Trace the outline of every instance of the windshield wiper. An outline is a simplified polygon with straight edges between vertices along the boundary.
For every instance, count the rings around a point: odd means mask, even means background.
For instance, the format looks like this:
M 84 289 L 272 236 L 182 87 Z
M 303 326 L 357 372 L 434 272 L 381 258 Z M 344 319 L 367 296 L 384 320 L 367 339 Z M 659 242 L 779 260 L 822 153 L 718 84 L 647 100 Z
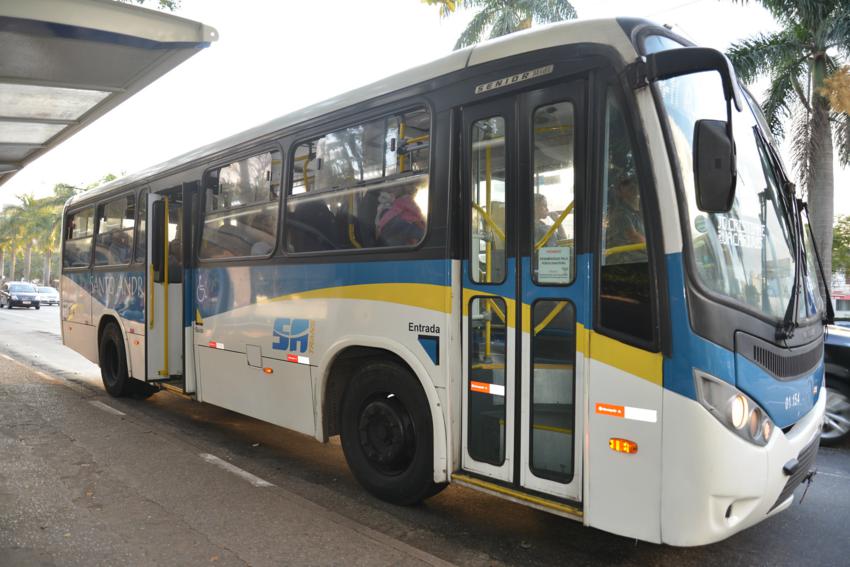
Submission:
M 775 149 L 757 125 L 753 129 L 773 168 L 780 182 L 787 209 L 792 217 L 792 235 L 794 262 L 794 273 L 791 294 L 783 319 L 777 326 L 775 338 L 783 341 L 792 338 L 796 329 L 799 325 L 798 320 L 802 265 L 805 260 L 804 251 L 802 222 L 799 204 L 796 195 L 796 186 L 789 178 Z

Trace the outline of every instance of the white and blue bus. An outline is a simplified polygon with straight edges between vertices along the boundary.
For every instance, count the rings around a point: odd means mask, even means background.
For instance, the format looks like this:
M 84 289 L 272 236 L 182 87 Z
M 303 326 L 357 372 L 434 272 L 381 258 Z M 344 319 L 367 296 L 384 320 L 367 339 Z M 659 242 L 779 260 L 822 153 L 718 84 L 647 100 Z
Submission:
M 64 343 L 100 365 L 105 387 L 114 396 L 168 389 L 326 441 L 337 434 L 354 477 L 375 496 L 399 504 L 419 503 L 451 481 L 567 517 L 615 534 L 674 545 L 698 545 L 720 540 L 787 508 L 814 463 L 824 413 L 823 302 L 802 214 L 757 105 L 740 86 L 726 58 L 645 20 L 613 19 L 555 24 L 476 46 L 276 120 L 72 198 L 64 209 L 62 327 Z

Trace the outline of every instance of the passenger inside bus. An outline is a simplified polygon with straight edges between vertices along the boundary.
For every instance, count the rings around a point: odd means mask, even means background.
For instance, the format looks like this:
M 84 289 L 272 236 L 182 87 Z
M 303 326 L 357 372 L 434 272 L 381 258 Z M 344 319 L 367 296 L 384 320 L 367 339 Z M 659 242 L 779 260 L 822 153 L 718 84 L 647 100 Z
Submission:
M 549 211 L 548 204 L 546 196 L 541 193 L 534 194 L 535 233 L 535 244 L 537 245 L 544 239 L 558 217 L 558 215 Z M 564 230 L 561 224 L 556 228 L 542 246 L 559 246 L 559 242 L 567 239 Z
M 387 246 L 396 246 L 417 244 L 425 234 L 426 220 L 415 200 L 416 186 L 408 185 L 400 188 L 384 191 L 379 195 L 378 208 L 376 219 L 376 235 L 380 243 Z
M 646 253 L 645 246 L 641 249 L 620 249 L 627 246 L 645 244 L 646 240 L 637 182 L 633 175 L 623 175 L 615 184 L 613 190 L 608 194 L 612 197 L 608 212 L 608 223 L 606 245 L 607 264 L 618 264 L 640 262 L 646 262 Z

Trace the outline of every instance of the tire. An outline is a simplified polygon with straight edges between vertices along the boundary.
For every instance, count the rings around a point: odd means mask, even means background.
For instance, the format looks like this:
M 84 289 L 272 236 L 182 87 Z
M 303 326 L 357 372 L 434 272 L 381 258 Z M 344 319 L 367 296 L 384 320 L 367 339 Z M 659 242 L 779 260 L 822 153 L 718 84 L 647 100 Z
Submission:
M 36 310 L 40 310 L 40 305 L 36 305 L 35 308 Z
M 120 330 L 115 323 L 108 323 L 102 334 L 99 347 L 99 361 L 104 388 L 112 397 L 123 397 L 132 394 L 132 380 L 128 374 L 125 348 Z
M 828 446 L 839 445 L 850 438 L 850 384 L 840 382 L 835 379 L 828 380 L 827 391 L 826 413 L 824 417 L 824 424 L 821 437 L 821 444 Z
M 433 454 L 432 421 L 428 400 L 418 381 L 407 368 L 390 361 L 376 361 L 367 364 L 355 374 L 345 391 L 342 403 L 341 443 L 348 464 L 358 482 L 371 493 L 382 500 L 399 505 L 413 505 L 441 490 L 433 483 Z

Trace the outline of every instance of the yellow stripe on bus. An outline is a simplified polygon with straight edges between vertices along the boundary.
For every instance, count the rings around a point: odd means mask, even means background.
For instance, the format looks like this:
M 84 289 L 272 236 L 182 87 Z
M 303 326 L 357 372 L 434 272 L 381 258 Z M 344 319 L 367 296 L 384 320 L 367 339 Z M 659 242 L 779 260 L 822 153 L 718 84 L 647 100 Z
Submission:
M 302 299 L 348 299 L 381 301 L 394 303 L 446 313 L 451 313 L 451 292 L 450 287 L 430 284 L 398 283 L 388 283 L 384 284 L 365 284 L 325 288 L 284 295 L 265 300 L 269 302 Z

